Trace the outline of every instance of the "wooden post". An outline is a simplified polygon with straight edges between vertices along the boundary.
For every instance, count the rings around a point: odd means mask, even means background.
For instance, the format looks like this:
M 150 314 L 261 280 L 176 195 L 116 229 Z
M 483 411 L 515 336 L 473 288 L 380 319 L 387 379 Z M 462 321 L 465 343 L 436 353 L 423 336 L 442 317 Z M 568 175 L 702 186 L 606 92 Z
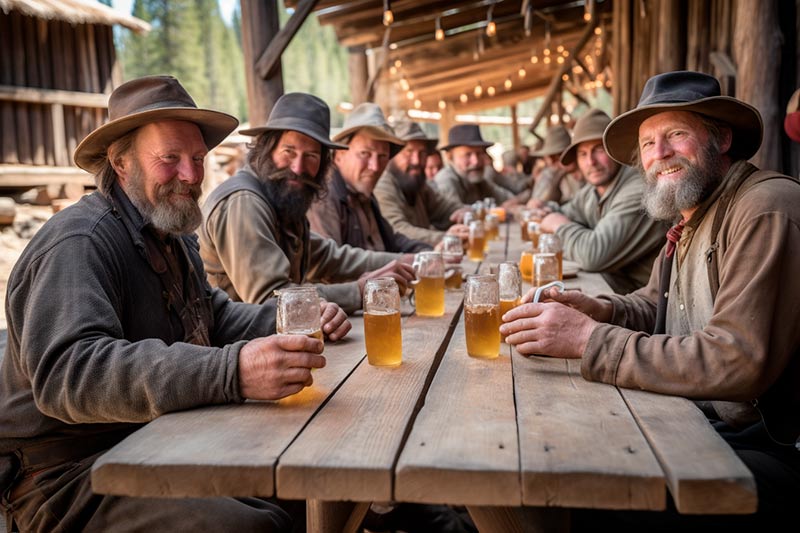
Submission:
M 514 152 L 518 153 L 520 146 L 520 139 L 518 121 L 518 117 L 517 106 L 518 105 L 514 104 L 510 106 L 512 122 L 512 141 Z
M 675 70 L 681 70 L 685 68 L 685 43 L 686 37 L 684 33 L 685 25 L 681 19 L 681 2 L 677 0 L 659 0 L 657 18 L 658 23 L 651 26 L 657 33 L 657 72 L 667 72 Z
M 261 79 L 256 73 L 256 63 L 273 39 L 279 32 L 279 24 L 277 0 L 241 0 L 242 18 L 242 36 L 248 99 L 249 117 L 250 124 L 254 126 L 264 125 L 274 104 L 283 93 L 282 72 L 280 62 L 273 68 L 267 79 Z
M 348 72 L 350 84 L 350 92 L 352 104 L 355 106 L 366 101 L 369 79 L 366 53 L 363 46 L 348 48 Z
M 737 69 L 736 97 L 754 106 L 760 111 L 764 125 L 764 135 L 761 147 L 751 160 L 756 166 L 766 169 L 782 169 L 779 133 L 783 123 L 783 110 L 778 109 L 779 96 L 780 62 L 767 60 L 766 58 L 780 58 L 781 35 L 778 18 L 777 2 L 761 2 L 757 0 L 736 0 L 734 15 L 733 54 Z
M 612 87 L 613 113 L 615 117 L 632 107 L 631 96 L 631 9 L 630 0 L 616 0 L 613 5 L 613 28 L 614 50 L 612 57 L 613 82 Z
M 686 69 L 709 73 L 710 69 L 709 59 L 710 47 L 710 35 L 709 31 L 710 23 L 710 8 L 709 3 L 705 0 L 689 0 L 687 10 L 687 42 L 686 65 Z

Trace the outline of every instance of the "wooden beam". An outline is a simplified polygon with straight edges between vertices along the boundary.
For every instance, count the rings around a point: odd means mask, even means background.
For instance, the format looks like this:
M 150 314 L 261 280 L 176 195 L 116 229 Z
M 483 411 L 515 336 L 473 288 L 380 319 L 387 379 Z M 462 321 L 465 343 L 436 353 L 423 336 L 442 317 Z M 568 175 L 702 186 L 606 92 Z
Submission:
M 279 32 L 279 24 L 277 0 L 241 0 L 241 26 L 250 124 L 259 125 L 265 123 L 276 101 L 284 92 L 280 62 L 278 61 L 266 80 L 257 75 L 256 68 L 257 58 L 266 50 L 273 39 Z
M 529 129 L 532 133 L 536 129 L 539 123 L 547 111 L 557 92 L 562 84 L 561 76 L 571 68 L 571 62 L 565 61 L 553 77 L 545 97 Z M 597 24 L 597 18 L 593 12 L 592 16 L 586 27 L 583 34 L 577 44 L 570 51 L 570 55 L 573 57 L 577 56 L 582 50 L 594 33 L 594 29 Z
M 368 72 L 367 59 L 364 47 L 348 48 L 348 72 L 350 84 L 350 95 L 353 106 L 367 101 L 366 97 L 368 84 Z
M 78 107 L 85 107 L 106 109 L 108 105 L 108 95 L 73 91 L 54 90 L 4 85 L 0 85 L 0 100 L 4 100 L 40 104 L 57 104 Z
M 301 26 L 318 2 L 318 0 L 300 0 L 294 13 L 290 18 L 282 29 L 270 40 L 269 44 L 261 55 L 256 64 L 256 71 L 261 78 L 265 80 L 269 78 L 276 66 L 280 61 L 282 54 L 285 50 Z
M 517 108 L 517 104 L 512 104 L 510 107 L 512 122 L 512 143 L 515 153 L 518 152 L 520 145 L 520 140 L 518 123 Z

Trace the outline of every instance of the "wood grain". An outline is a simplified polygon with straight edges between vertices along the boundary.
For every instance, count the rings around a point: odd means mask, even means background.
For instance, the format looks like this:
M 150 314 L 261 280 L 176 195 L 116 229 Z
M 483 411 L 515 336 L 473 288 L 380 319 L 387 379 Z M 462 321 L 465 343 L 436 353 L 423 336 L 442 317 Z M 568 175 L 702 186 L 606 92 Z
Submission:
M 248 402 L 242 405 L 215 406 L 164 415 L 133 434 L 97 461 L 92 471 L 92 483 L 94 491 L 111 494 L 154 497 L 259 496 L 274 496 L 274 469 L 278 458 L 324 402 L 361 360 L 365 352 L 364 347 L 362 318 L 352 317 L 353 329 L 346 339 L 325 347 L 327 366 L 314 372 L 314 384 L 300 393 L 276 402 Z

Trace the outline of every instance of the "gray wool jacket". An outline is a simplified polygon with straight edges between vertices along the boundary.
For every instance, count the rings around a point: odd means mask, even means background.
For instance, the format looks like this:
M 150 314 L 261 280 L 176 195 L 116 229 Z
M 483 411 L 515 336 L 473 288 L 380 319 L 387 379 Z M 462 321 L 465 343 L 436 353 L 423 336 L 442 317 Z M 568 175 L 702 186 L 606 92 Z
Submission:
M 116 431 L 120 438 L 161 414 L 198 406 L 242 401 L 238 380 L 238 353 L 248 339 L 275 333 L 275 307 L 233 303 L 223 291 L 213 289 L 206 283 L 195 237 L 186 236 L 170 241 L 183 267 L 183 287 L 165 287 L 159 273 L 165 265 L 147 244 L 146 232 L 150 231 L 120 188 L 116 185 L 109 198 L 97 191 L 54 216 L 37 233 L 18 260 L 10 276 L 6 302 L 9 341 L 0 369 L 0 456 L 18 448 L 61 439 L 91 449 L 93 440 L 105 439 Z M 202 335 L 185 332 L 175 298 L 198 295 L 194 302 Z M 184 339 L 204 337 L 211 345 L 188 344 Z

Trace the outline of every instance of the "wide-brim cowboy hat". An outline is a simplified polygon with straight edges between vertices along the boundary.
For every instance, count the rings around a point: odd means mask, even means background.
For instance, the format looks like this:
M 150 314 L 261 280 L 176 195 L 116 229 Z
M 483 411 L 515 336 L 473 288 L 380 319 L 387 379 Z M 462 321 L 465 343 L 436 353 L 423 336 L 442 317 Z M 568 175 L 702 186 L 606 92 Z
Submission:
M 398 138 L 406 142 L 411 141 L 421 141 L 425 143 L 427 152 L 430 153 L 435 152 L 439 139 L 437 138 L 428 137 L 418 123 L 407 120 L 402 120 L 395 124 L 394 130 Z
M 401 140 L 387 121 L 380 107 L 376 103 L 366 102 L 356 106 L 346 118 L 342 129 L 332 138 L 336 141 L 348 143 L 355 134 L 360 132 L 376 140 L 389 143 L 390 153 L 390 158 L 394 157 L 405 145 L 405 141 Z
M 573 132 L 572 138 L 570 143 L 560 156 L 560 160 L 562 164 L 567 165 L 572 164 L 576 159 L 577 146 L 584 142 L 596 140 L 601 141 L 605 130 L 612 119 L 606 113 L 598 109 L 591 109 L 577 120 Z
M 310 94 L 296 92 L 282 95 L 275 104 L 265 125 L 240 130 L 239 134 L 255 137 L 265 132 L 272 131 L 296 131 L 313 139 L 328 148 L 337 149 L 349 149 L 346 145 L 337 143 L 330 139 L 330 110 L 327 104 L 319 98 Z
M 444 150 L 446 151 L 459 146 L 475 147 L 488 148 L 495 143 L 485 141 L 482 137 L 478 124 L 462 124 L 451 127 L 448 133 L 448 142 L 445 146 L 440 146 L 438 150 Z
M 535 157 L 544 157 L 550 155 L 560 155 L 569 146 L 570 138 L 569 131 L 566 127 L 559 124 L 560 125 L 548 127 L 547 133 L 544 137 L 544 141 L 539 149 L 530 153 Z
M 735 98 L 721 95 L 720 85 L 716 78 L 705 74 L 689 71 L 676 71 L 653 76 L 647 81 L 637 107 L 613 119 L 606 129 L 603 139 L 606 151 L 611 157 L 622 164 L 631 165 L 635 162 L 638 145 L 639 127 L 647 118 L 666 111 L 691 111 L 721 121 L 732 129 L 732 143 L 728 153 L 735 158 L 747 159 L 757 151 L 761 144 L 763 132 L 763 125 L 760 113 L 753 107 Z
M 198 108 L 192 98 L 175 78 L 170 76 L 147 76 L 129 81 L 121 85 L 110 94 L 108 107 L 109 121 L 93 131 L 83 139 L 74 152 L 73 158 L 77 166 L 92 173 L 96 173 L 101 167 L 109 145 L 126 134 L 149 123 L 166 120 L 176 120 L 192 122 L 198 126 L 208 149 L 213 148 L 225 139 L 239 124 L 238 119 L 225 113 L 213 110 Z

